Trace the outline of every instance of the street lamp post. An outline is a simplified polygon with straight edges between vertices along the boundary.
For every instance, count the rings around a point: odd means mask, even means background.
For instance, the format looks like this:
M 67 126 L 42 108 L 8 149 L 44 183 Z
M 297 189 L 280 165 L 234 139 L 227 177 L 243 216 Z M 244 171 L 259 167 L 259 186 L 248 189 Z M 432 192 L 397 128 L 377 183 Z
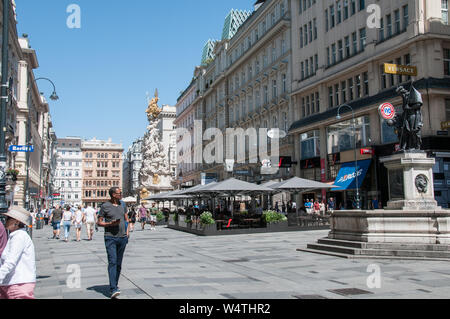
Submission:
M 45 127 L 44 118 L 43 116 L 42 123 L 42 128 L 41 143 L 40 166 L 40 176 L 38 194 L 39 199 L 38 206 L 38 211 L 41 211 L 41 206 L 42 200 L 41 196 L 42 172 L 43 161 L 44 151 L 44 141 L 45 141 L 47 137 L 43 135 L 45 134 L 44 129 Z M 35 79 L 35 83 L 39 80 L 45 80 L 51 83 L 53 87 L 53 92 L 50 98 L 52 101 L 56 101 L 60 100 L 56 92 L 56 88 L 54 83 L 49 79 L 47 78 L 42 77 L 40 78 Z
M 6 213 L 8 209 L 8 205 L 6 201 L 6 162 L 7 160 L 5 147 L 6 145 L 6 119 L 8 96 L 8 69 L 9 65 L 8 61 L 9 31 L 9 22 L 10 0 L 3 0 L 3 21 L 2 44 L 2 67 L 1 88 L 1 92 L 0 137 L 0 213 Z
M 360 199 L 359 183 L 358 170 L 357 149 L 356 125 L 356 122 L 355 113 L 353 109 L 350 105 L 346 104 L 342 104 L 338 109 L 338 113 L 336 119 L 339 120 L 341 119 L 341 109 L 344 107 L 349 107 L 352 112 L 352 117 L 354 137 L 354 149 L 355 169 L 355 175 L 356 181 L 355 179 L 356 185 L 356 209 L 361 210 Z

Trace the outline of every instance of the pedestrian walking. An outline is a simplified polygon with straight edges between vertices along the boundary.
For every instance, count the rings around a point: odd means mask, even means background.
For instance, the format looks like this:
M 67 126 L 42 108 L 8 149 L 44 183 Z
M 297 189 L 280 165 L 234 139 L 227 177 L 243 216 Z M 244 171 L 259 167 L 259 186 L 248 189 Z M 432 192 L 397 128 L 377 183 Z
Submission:
M 126 210 L 120 201 L 121 201 L 122 194 L 121 189 L 117 187 L 114 187 L 109 190 L 110 201 L 102 205 L 98 220 L 98 227 L 105 227 L 105 235 L 104 239 L 108 258 L 108 270 L 111 298 L 116 299 L 120 294 L 120 290 L 118 286 L 120 276 L 124 252 L 128 243 L 128 238 L 126 234 L 125 222 L 128 222 L 128 216 Z
M 97 214 L 95 210 L 90 206 L 89 206 L 85 209 L 84 215 L 87 231 L 88 239 L 90 242 L 93 238 L 94 230 L 95 225 L 96 227 L 97 219 Z
M 155 205 L 155 203 L 153 203 L 150 212 L 150 218 L 151 230 L 156 230 L 157 214 L 159 211 L 159 210 Z
M 58 206 L 57 204 L 56 209 L 53 210 L 51 215 L 50 216 L 49 222 L 52 224 L 53 230 L 53 239 L 57 238 L 55 239 L 59 240 L 60 238 L 60 232 L 62 217 L 63 213 L 59 205 Z
M 145 230 L 145 225 L 147 221 L 147 217 L 148 211 L 145 207 L 144 203 L 143 202 L 142 205 L 139 209 L 139 215 L 142 231 Z
M 81 233 L 84 217 L 84 215 L 82 211 L 81 210 L 81 206 L 78 206 L 78 208 L 73 215 L 73 223 L 75 227 L 76 231 L 76 241 L 79 242 L 81 241 Z
M 134 229 L 136 221 L 136 213 L 135 206 L 132 206 L 129 210 L 128 212 L 129 228 L 128 230 L 132 232 L 134 232 Z
M 34 291 L 36 283 L 36 271 L 35 250 L 33 242 L 27 233 L 26 228 L 30 223 L 30 213 L 23 208 L 15 206 L 12 206 L 7 213 L 3 214 L 7 217 L 6 228 L 10 233 L 8 242 L 0 258 L 0 299 L 34 299 Z
M 71 211 L 71 207 L 70 206 L 66 206 L 66 209 L 64 213 L 63 214 L 63 219 L 62 217 L 63 222 L 65 242 L 68 242 L 69 234 L 70 234 L 70 230 L 72 223 L 73 215 Z

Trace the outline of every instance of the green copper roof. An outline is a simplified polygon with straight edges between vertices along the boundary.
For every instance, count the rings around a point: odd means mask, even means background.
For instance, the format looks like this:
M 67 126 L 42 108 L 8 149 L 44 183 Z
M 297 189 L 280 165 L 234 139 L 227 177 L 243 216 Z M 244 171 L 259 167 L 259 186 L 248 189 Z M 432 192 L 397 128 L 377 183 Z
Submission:
M 224 28 L 223 29 L 222 40 L 231 39 L 235 34 L 239 28 L 246 20 L 251 14 L 251 11 L 237 10 L 232 9 L 230 13 L 228 15 L 225 20 Z

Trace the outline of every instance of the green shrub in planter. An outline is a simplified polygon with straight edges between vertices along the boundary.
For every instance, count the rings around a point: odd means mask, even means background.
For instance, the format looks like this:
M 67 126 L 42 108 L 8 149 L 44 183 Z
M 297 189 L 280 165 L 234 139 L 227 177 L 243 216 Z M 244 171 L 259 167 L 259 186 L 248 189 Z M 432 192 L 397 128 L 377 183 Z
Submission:
M 213 219 L 212 214 L 211 212 L 205 212 L 200 215 L 200 221 L 202 225 L 211 225 L 215 224 L 215 220 Z
M 263 212 L 263 219 L 266 223 L 270 224 L 271 223 L 277 223 L 285 221 L 287 221 L 287 217 L 280 213 L 273 211 L 267 211 Z
M 175 222 L 178 222 L 179 217 L 178 213 L 175 213 L 173 217 L 173 221 Z
M 160 211 L 158 211 L 157 215 L 156 213 L 157 221 L 160 222 L 162 221 L 165 220 L 165 215 Z

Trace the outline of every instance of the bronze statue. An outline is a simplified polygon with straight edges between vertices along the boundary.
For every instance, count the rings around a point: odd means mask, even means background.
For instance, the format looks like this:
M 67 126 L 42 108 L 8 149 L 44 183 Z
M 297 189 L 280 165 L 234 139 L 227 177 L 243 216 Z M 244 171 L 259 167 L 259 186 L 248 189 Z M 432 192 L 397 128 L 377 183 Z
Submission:
M 388 125 L 395 127 L 400 143 L 400 152 L 420 151 L 422 146 L 422 137 L 421 133 L 423 125 L 421 109 L 423 105 L 422 95 L 412 86 L 410 91 L 405 90 L 401 85 L 396 92 L 402 95 L 403 101 L 403 113 L 395 116 L 393 120 L 387 121 Z

